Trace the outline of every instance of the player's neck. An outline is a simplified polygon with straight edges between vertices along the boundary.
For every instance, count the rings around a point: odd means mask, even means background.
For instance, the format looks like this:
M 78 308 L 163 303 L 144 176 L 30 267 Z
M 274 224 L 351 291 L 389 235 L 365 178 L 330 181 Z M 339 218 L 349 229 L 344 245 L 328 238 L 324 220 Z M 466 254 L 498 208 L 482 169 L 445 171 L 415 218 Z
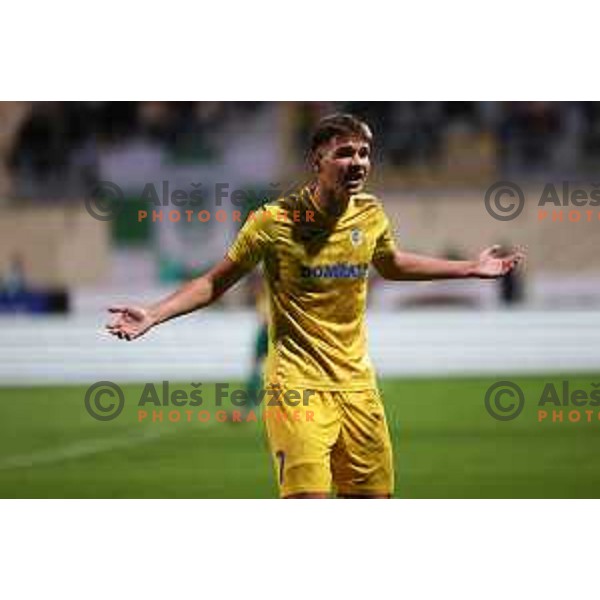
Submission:
M 314 201 L 320 211 L 329 216 L 334 217 L 341 216 L 346 210 L 350 199 L 350 195 L 341 196 L 338 194 L 336 195 L 333 190 L 324 189 L 324 188 L 317 184 L 313 195 Z

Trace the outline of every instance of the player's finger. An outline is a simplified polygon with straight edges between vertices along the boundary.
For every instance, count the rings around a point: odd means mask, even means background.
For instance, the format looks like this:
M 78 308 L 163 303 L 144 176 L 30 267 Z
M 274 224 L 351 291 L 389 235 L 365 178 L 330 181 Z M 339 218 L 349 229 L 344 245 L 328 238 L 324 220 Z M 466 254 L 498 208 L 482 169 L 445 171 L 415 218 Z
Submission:
M 124 321 L 123 317 L 119 315 L 120 316 L 115 316 L 109 320 L 109 321 L 106 326 L 108 328 L 114 328 L 119 326 L 124 323 Z
M 125 328 L 123 326 L 116 328 L 114 333 L 121 339 L 125 336 L 127 332 Z
M 515 268 L 519 264 L 520 260 L 520 256 L 519 255 L 515 255 L 510 257 L 509 258 L 509 259 L 505 261 L 506 273 L 507 273 Z
M 524 256 L 521 252 L 517 251 L 513 252 L 505 258 L 508 260 L 514 261 L 515 260 L 520 260 L 525 257 Z
M 138 337 L 139 333 L 135 328 L 125 326 L 121 328 L 121 330 L 126 339 L 130 340 L 135 338 Z
M 514 248 L 514 253 L 518 256 L 521 261 L 525 260 L 527 256 L 527 247 L 525 246 L 519 245 Z
M 119 328 L 120 327 L 124 324 L 124 322 L 122 318 L 116 318 L 106 325 L 106 328 L 110 330 Z
M 127 306 L 123 305 L 115 305 L 108 308 L 108 312 L 115 313 L 128 313 L 130 309 Z

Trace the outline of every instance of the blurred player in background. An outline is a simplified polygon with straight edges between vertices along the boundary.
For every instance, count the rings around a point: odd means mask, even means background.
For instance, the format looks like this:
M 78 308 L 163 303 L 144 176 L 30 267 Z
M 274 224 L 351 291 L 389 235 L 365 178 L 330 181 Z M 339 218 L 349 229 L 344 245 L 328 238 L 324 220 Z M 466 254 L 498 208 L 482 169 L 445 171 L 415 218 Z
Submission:
M 264 398 L 263 389 L 263 365 L 268 353 L 268 299 L 263 278 L 261 277 L 255 277 L 252 281 L 252 290 L 256 313 L 258 322 L 254 337 L 252 363 L 250 372 L 246 382 L 246 389 L 248 398 L 248 402 L 243 405 L 242 412 L 247 414 L 252 410 L 256 411 L 260 409 L 261 401 L 261 397 Z
M 418 280 L 476 278 L 494 279 L 508 274 L 523 256 L 514 250 L 500 259 L 497 246 L 483 251 L 476 261 L 446 260 L 417 255 L 397 249 L 388 219 L 378 198 L 363 191 L 371 168 L 372 134 L 367 124 L 350 115 L 334 115 L 321 120 L 312 137 L 310 152 L 314 182 L 296 192 L 269 205 L 247 220 L 223 260 L 203 276 L 188 283 L 172 295 L 152 306 L 119 306 L 109 309 L 115 316 L 107 329 L 120 339 L 133 340 L 156 325 L 211 304 L 258 264 L 262 262 L 269 292 L 269 347 L 265 373 L 265 387 L 288 393 L 309 392 L 309 402 L 291 405 L 283 401 L 280 408 L 290 418 L 265 421 L 281 495 L 290 498 L 326 498 L 334 487 L 339 497 L 390 498 L 394 488 L 392 451 L 383 405 L 367 350 L 365 318 L 368 268 L 372 264 L 383 278 L 390 280 Z

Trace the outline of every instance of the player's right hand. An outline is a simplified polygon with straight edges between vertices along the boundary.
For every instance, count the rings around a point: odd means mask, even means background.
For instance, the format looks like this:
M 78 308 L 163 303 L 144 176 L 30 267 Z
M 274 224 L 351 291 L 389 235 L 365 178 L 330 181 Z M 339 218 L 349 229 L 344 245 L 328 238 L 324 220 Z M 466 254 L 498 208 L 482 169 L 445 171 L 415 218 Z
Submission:
M 111 306 L 108 310 L 113 316 L 113 320 L 105 327 L 109 332 L 120 339 L 124 339 L 130 341 L 139 337 L 151 328 L 155 324 L 154 319 L 147 308 L 136 306 L 124 306 Z

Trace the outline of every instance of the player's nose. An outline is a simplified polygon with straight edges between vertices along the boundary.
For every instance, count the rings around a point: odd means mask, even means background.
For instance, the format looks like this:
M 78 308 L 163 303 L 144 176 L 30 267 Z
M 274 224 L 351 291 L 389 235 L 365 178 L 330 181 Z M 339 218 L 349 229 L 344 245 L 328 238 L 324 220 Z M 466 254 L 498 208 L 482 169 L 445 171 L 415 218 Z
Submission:
M 351 162 L 350 167 L 353 171 L 364 170 L 365 166 L 365 163 L 363 159 L 357 155 L 354 155 Z

